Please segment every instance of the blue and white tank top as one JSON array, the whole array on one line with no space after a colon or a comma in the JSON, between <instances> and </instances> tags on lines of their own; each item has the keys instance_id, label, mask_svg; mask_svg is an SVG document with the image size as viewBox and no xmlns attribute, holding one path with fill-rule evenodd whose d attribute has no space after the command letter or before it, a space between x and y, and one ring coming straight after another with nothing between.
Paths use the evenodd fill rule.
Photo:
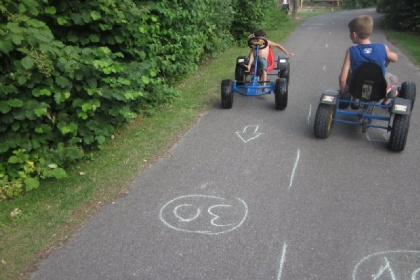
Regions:
<instances>
[{"instance_id":1,"label":"blue and white tank top","mask_svg":"<svg viewBox=\"0 0 420 280\"><path fill-rule=\"evenodd\" d=\"M349 48L351 65L351 70L353 71L355 70L364 63L369 62L374 62L378 64L382 69L385 76L386 71L385 69L385 65L387 58L386 50L384 44L375 43L377 44L361 44L353 46Z\"/></svg>"}]
</instances>

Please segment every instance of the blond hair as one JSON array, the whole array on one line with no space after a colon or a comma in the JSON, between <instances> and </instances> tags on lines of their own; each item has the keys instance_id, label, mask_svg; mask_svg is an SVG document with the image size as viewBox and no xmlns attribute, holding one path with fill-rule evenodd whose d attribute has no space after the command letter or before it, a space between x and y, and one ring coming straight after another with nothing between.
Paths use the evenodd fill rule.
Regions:
<instances>
[{"instance_id":1,"label":"blond hair","mask_svg":"<svg viewBox=\"0 0 420 280\"><path fill-rule=\"evenodd\" d=\"M363 15L362 15L357 17L350 21L348 25L350 33L351 32L356 32L358 36L362 39L366 39L369 38L372 33L373 29L373 19L371 16Z\"/></svg>"}]
</instances>

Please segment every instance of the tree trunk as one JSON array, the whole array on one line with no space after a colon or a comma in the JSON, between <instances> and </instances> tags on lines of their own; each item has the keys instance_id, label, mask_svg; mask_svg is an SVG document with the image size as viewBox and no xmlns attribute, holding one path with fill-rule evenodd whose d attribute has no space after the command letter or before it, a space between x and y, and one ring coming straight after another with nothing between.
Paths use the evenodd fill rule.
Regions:
<instances>
[{"instance_id":1,"label":"tree trunk","mask_svg":"<svg viewBox=\"0 0 420 280\"><path fill-rule=\"evenodd\" d=\"M292 6L292 19L298 19L297 15L298 5L299 0L291 0Z\"/></svg>"}]
</instances>

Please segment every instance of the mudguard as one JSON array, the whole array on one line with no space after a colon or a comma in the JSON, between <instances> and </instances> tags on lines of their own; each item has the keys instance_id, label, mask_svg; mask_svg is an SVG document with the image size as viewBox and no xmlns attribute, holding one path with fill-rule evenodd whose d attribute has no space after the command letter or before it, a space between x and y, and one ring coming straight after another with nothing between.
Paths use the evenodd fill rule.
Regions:
<instances>
[{"instance_id":1,"label":"mudguard","mask_svg":"<svg viewBox=\"0 0 420 280\"><path fill-rule=\"evenodd\" d=\"M410 100L402 98L398 98L398 97L394 99L394 102L391 109L391 113L396 114L406 115L410 114L411 110L411 106L412 102Z\"/></svg>"},{"instance_id":2,"label":"mudguard","mask_svg":"<svg viewBox=\"0 0 420 280\"><path fill-rule=\"evenodd\" d=\"M323 93L322 94L320 99L320 103L334 105L336 105L338 101L339 95L339 91L335 90L327 90Z\"/></svg>"},{"instance_id":3,"label":"mudguard","mask_svg":"<svg viewBox=\"0 0 420 280\"><path fill-rule=\"evenodd\" d=\"M288 69L288 67L289 57L285 55L280 55L278 58L277 64L277 68L279 71L283 71Z\"/></svg>"}]
</instances>

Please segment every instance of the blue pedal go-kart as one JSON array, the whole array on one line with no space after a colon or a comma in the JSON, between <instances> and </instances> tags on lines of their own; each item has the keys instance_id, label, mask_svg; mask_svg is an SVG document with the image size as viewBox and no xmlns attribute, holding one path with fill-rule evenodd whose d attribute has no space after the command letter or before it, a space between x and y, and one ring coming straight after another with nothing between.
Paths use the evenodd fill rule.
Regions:
<instances>
[{"instance_id":1,"label":"blue pedal go-kart","mask_svg":"<svg viewBox=\"0 0 420 280\"><path fill-rule=\"evenodd\" d=\"M391 132L388 144L388 148L393 151L399 152L404 150L406 143L409 129L411 114L416 96L416 83L405 81L401 85L397 85L398 93L397 97L390 98L390 102L385 105L381 100L387 99L387 84L380 66L375 63L371 62L362 65L354 72L348 86L348 90L353 99L340 97L339 91L333 90L328 90L323 93L320 100L315 117L314 124L314 133L317 138L326 138L330 136L334 123L343 123L353 125L360 126L363 133L367 132L369 128L377 128L386 130ZM384 109L382 113L378 115L379 109ZM347 108L352 104L353 111Z\"/></svg>"},{"instance_id":2,"label":"blue pedal go-kart","mask_svg":"<svg viewBox=\"0 0 420 280\"><path fill-rule=\"evenodd\" d=\"M233 104L233 98L235 92L243 96L260 96L274 92L275 98L275 105L276 109L283 110L287 107L288 97L288 89L290 69L289 57L281 54L275 62L272 48L268 46L268 42L265 38L255 37L248 39L248 45L256 54L253 65L250 71L246 67L248 60L248 56L240 56L237 58L235 70L235 80L226 79L222 80L221 87L221 94L222 108L227 109L232 108ZM269 48L267 75L276 75L278 78L274 81L262 81L261 78L262 71L258 68L258 61L259 51L267 47ZM277 71L274 73L270 72Z\"/></svg>"}]
</instances>

